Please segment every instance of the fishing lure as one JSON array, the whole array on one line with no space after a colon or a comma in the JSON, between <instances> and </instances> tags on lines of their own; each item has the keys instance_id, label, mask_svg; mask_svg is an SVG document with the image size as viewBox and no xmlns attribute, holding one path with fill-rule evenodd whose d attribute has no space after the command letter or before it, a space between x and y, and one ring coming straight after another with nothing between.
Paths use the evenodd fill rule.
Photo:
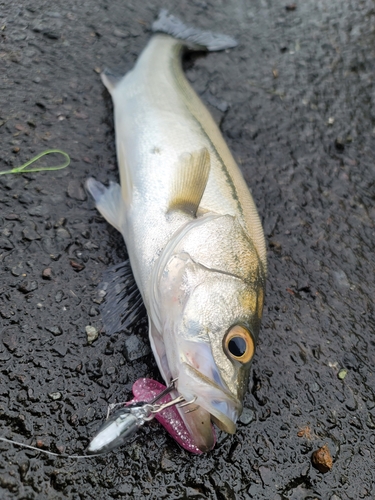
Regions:
<instances>
[{"instance_id":1,"label":"fishing lure","mask_svg":"<svg viewBox=\"0 0 375 500\"><path fill-rule=\"evenodd\" d=\"M194 403L195 399L187 402L182 396L178 396L166 402L160 402L164 397L172 392L175 388L176 378L164 390L155 396L152 400L147 402L121 403L110 405L107 414L107 420L92 439L86 451L90 454L104 453L112 450L123 444L136 434L136 433L145 423L150 421L159 413L166 409L177 405L181 408ZM118 410L111 415L110 414L113 409L120 405L127 405Z\"/></svg>"}]
</instances>

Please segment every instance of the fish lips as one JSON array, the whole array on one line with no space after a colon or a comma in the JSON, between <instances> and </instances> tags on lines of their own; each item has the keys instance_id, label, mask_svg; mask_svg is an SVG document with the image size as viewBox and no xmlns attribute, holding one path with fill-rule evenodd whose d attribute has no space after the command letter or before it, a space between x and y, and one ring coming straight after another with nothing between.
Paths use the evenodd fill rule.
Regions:
<instances>
[{"instance_id":1,"label":"fish lips","mask_svg":"<svg viewBox=\"0 0 375 500\"><path fill-rule=\"evenodd\" d=\"M212 421L222 430L231 434L235 433L236 429L236 422L242 410L242 403L231 394L226 388L221 386L192 366L187 363L181 363L177 384L177 390L188 402L192 400L191 404L180 409L180 413L194 440L196 445L202 451L207 451L213 447L214 443L214 437L211 422Z\"/></svg>"}]
</instances>

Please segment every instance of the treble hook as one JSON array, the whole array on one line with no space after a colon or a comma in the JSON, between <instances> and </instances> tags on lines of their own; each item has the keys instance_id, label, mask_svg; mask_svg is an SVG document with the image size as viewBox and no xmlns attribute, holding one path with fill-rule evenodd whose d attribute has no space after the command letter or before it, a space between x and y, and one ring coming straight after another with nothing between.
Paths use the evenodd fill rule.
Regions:
<instances>
[{"instance_id":1,"label":"treble hook","mask_svg":"<svg viewBox=\"0 0 375 500\"><path fill-rule=\"evenodd\" d=\"M116 403L109 404L107 411L106 419L107 421L111 413L116 407L121 406L126 406L126 408L142 405L146 406L149 405L153 406L161 399L175 389L175 382L179 379L175 378L170 383L164 390L155 396L151 401L147 402L140 402L127 404L126 402ZM172 401L168 403L168 406L166 406L160 410L154 412L161 411L166 408L173 405L178 403L179 401L172 403L173 399Z\"/></svg>"}]
</instances>

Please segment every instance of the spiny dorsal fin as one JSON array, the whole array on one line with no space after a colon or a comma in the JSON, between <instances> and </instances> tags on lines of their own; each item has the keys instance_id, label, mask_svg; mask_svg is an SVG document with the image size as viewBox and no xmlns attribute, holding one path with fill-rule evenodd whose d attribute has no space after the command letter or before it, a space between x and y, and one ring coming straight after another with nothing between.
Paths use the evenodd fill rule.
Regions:
<instances>
[{"instance_id":1,"label":"spiny dorsal fin","mask_svg":"<svg viewBox=\"0 0 375 500\"><path fill-rule=\"evenodd\" d=\"M207 148L191 153L185 153L180 157L171 186L171 199L169 204L168 211L180 210L189 214L195 216L207 184L210 171L210 156Z\"/></svg>"}]
</instances>

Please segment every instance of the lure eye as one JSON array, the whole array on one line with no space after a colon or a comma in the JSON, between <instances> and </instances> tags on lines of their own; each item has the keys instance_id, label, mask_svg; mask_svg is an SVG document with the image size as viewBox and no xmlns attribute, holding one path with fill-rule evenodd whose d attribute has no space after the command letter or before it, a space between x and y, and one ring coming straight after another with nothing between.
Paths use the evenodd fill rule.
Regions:
<instances>
[{"instance_id":1,"label":"lure eye","mask_svg":"<svg viewBox=\"0 0 375 500\"><path fill-rule=\"evenodd\" d=\"M252 359L255 349L254 342L251 335L248 330L238 324L229 330L226 335L224 339L224 346L228 356L233 359L238 361L242 363L248 363Z\"/></svg>"}]
</instances>

